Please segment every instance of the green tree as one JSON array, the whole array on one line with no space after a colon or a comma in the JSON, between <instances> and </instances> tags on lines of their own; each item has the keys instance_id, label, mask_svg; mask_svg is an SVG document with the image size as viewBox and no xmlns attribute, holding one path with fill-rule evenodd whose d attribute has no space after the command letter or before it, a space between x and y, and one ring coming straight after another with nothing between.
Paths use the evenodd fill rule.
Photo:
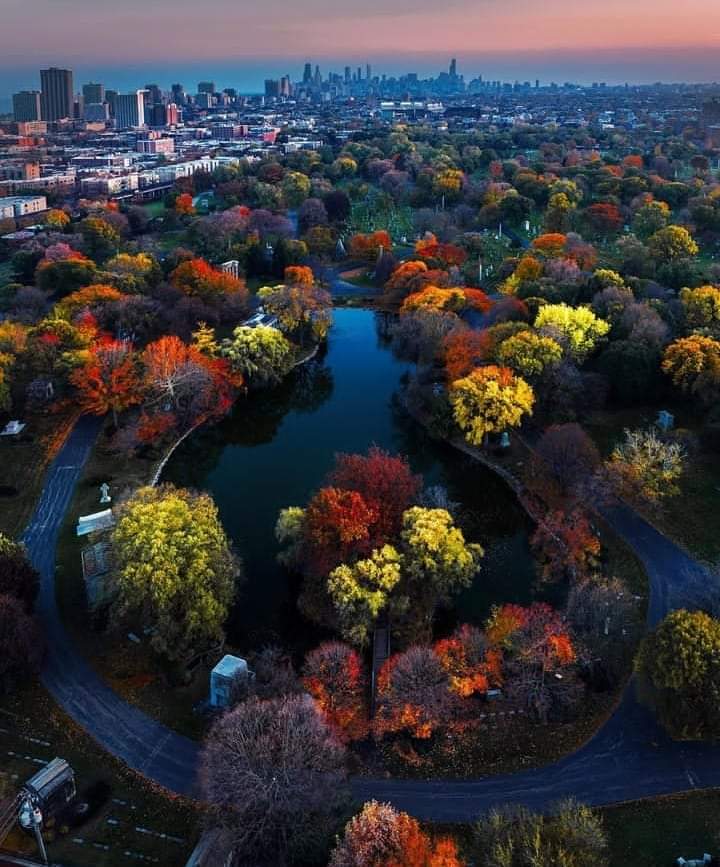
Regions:
<instances>
[{"instance_id":1,"label":"green tree","mask_svg":"<svg viewBox=\"0 0 720 867\"><path fill-rule=\"evenodd\" d=\"M260 325L256 327L240 326L234 329L232 339L223 340L220 353L229 360L233 368L240 373L251 383L267 384L279 382L292 368L294 357L293 346L278 328Z\"/></svg>"},{"instance_id":2,"label":"green tree","mask_svg":"<svg viewBox=\"0 0 720 867\"><path fill-rule=\"evenodd\" d=\"M670 217L670 208L664 201L651 201L642 206L636 213L633 219L632 228L636 236L642 240L646 240L668 225Z\"/></svg>"},{"instance_id":3,"label":"green tree","mask_svg":"<svg viewBox=\"0 0 720 867\"><path fill-rule=\"evenodd\" d=\"M455 421L470 445L481 446L489 434L502 432L508 428L519 426L524 415L531 414L534 402L533 388L523 379L517 376L508 368L490 365L474 369L468 376L454 382L450 388L450 401Z\"/></svg>"},{"instance_id":4,"label":"green tree","mask_svg":"<svg viewBox=\"0 0 720 867\"><path fill-rule=\"evenodd\" d=\"M111 536L117 597L112 610L116 619L127 616L153 628L152 644L156 651L172 660L182 660L198 650L220 640L240 568L218 518L217 509L210 496L168 486L158 488L142 487L120 508L117 524Z\"/></svg>"},{"instance_id":5,"label":"green tree","mask_svg":"<svg viewBox=\"0 0 720 867\"><path fill-rule=\"evenodd\" d=\"M720 737L720 622L701 611L677 610L668 615L661 624L644 638L636 662L636 667L643 695L656 710L661 721L674 737Z\"/></svg>"}]
</instances>

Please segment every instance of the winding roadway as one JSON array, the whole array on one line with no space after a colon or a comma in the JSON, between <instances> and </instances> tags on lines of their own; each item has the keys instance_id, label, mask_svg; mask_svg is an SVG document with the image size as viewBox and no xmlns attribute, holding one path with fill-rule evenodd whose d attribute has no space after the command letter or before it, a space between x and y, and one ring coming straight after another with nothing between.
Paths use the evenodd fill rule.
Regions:
<instances>
[{"instance_id":1,"label":"winding roadway","mask_svg":"<svg viewBox=\"0 0 720 867\"><path fill-rule=\"evenodd\" d=\"M649 712L638 704L630 686L613 716L585 746L554 764L532 770L465 781L449 780L403 780L354 778L351 785L356 798L386 800L420 818L444 822L467 821L496 804L515 801L542 810L559 798L572 796L594 806L694 789L720 786L720 745L673 742L659 729ZM41 681L57 702L98 743L137 772L176 794L194 794L199 745L148 717L125 702L103 682L78 653L62 625L55 598L54 574L57 539L76 485L100 429L98 419L82 417L47 472L41 497L23 537L31 559L42 576L38 612L43 621L49 649ZM650 580L649 625L657 623L670 609L703 601L711 577L702 567L625 505L603 509L606 518L643 561Z\"/></svg>"}]
</instances>

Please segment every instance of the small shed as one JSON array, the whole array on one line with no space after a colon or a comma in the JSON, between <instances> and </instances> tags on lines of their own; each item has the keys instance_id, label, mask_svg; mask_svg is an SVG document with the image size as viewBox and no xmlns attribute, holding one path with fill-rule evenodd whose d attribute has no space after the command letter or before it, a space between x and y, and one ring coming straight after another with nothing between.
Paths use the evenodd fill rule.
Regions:
<instances>
[{"instance_id":1,"label":"small shed","mask_svg":"<svg viewBox=\"0 0 720 867\"><path fill-rule=\"evenodd\" d=\"M65 807L75 796L76 792L74 772L67 762L63 759L56 757L24 784L21 791L21 795L42 812L45 821Z\"/></svg>"},{"instance_id":2,"label":"small shed","mask_svg":"<svg viewBox=\"0 0 720 867\"><path fill-rule=\"evenodd\" d=\"M112 509L108 509L88 515L79 517L76 532L77 536L87 535L93 532L103 530L109 529L113 526L115 522Z\"/></svg>"},{"instance_id":3,"label":"small shed","mask_svg":"<svg viewBox=\"0 0 720 867\"><path fill-rule=\"evenodd\" d=\"M233 689L236 684L246 683L249 676L247 661L234 655L226 654L211 671L210 680L210 706L214 708L224 708L229 706Z\"/></svg>"}]
</instances>

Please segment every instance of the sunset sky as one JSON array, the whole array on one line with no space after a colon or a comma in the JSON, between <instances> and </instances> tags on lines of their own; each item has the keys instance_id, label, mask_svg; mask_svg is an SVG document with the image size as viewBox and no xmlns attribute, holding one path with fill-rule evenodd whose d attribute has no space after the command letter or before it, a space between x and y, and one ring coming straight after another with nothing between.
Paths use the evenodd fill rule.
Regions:
<instances>
[{"instance_id":1,"label":"sunset sky","mask_svg":"<svg viewBox=\"0 0 720 867\"><path fill-rule=\"evenodd\" d=\"M456 55L466 76L525 77L624 80L719 80L720 72L720 1L704 0L587 0L573 4L563 0L412 0L269 0L214 0L207 4L193 0L0 0L0 95L21 87L38 86L30 71L46 64L66 65L107 80L117 76L119 86L133 86L133 77L163 73L162 85L185 74L189 84L195 68L235 75L237 81L223 80L224 85L260 85L265 74L294 73L304 59L313 59L326 69L347 62L371 60L378 71L394 73L415 69L423 73L437 70L440 58Z\"/></svg>"}]
</instances>

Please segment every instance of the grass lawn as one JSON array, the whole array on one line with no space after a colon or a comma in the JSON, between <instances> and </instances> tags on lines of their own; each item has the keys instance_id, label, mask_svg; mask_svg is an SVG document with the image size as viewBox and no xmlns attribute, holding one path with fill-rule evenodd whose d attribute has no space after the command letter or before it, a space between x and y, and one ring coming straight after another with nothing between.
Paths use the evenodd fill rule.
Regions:
<instances>
[{"instance_id":1,"label":"grass lawn","mask_svg":"<svg viewBox=\"0 0 720 867\"><path fill-rule=\"evenodd\" d=\"M123 863L154 863L169 867L182 867L199 836L199 812L194 805L177 797L166 796L160 789L147 783L102 750L60 710L40 686L33 684L17 695L0 698L0 740L2 744L2 760L0 764L0 801L15 791L45 763L56 756L66 759L74 769L77 789L81 795L92 787L103 788L106 794L97 796L97 807L82 825L69 831L60 827L47 827L44 834L50 859L76 867L115 867ZM2 845L7 850L34 854L34 840L16 828Z\"/></svg>"},{"instance_id":2,"label":"grass lawn","mask_svg":"<svg viewBox=\"0 0 720 867\"><path fill-rule=\"evenodd\" d=\"M715 790L643 801L607 808L602 811L610 848L609 867L657 867L674 864L677 857L681 856L687 859L700 858L706 851L717 857L720 852L720 791Z\"/></svg>"},{"instance_id":3,"label":"grass lawn","mask_svg":"<svg viewBox=\"0 0 720 867\"><path fill-rule=\"evenodd\" d=\"M27 523L39 497L46 469L63 443L73 424L74 415L68 412L57 414L36 414L23 418L28 425L19 436L0 438L0 491L5 492L0 497L0 531L12 537L20 536Z\"/></svg>"},{"instance_id":4,"label":"grass lawn","mask_svg":"<svg viewBox=\"0 0 720 867\"><path fill-rule=\"evenodd\" d=\"M162 200L157 201L152 201L142 206L143 207L150 219L163 215L167 208Z\"/></svg>"},{"instance_id":5,"label":"grass lawn","mask_svg":"<svg viewBox=\"0 0 720 867\"><path fill-rule=\"evenodd\" d=\"M103 624L97 623L96 629L87 626L95 623L88 611L81 565L81 549L88 543L87 538L77 538L75 531L77 516L99 511L99 487L104 481L109 484L114 501L148 482L157 464L157 458L122 457L108 450L102 434L86 465L71 503L59 539L56 575L56 590L61 616L79 651L115 691L153 717L191 737L199 737L204 727L204 719L192 713L192 707L207 695L208 670L200 665L190 685L170 687L165 677L167 673L149 645L149 640L142 636L140 645L130 641L125 633L102 629Z\"/></svg>"}]
</instances>

